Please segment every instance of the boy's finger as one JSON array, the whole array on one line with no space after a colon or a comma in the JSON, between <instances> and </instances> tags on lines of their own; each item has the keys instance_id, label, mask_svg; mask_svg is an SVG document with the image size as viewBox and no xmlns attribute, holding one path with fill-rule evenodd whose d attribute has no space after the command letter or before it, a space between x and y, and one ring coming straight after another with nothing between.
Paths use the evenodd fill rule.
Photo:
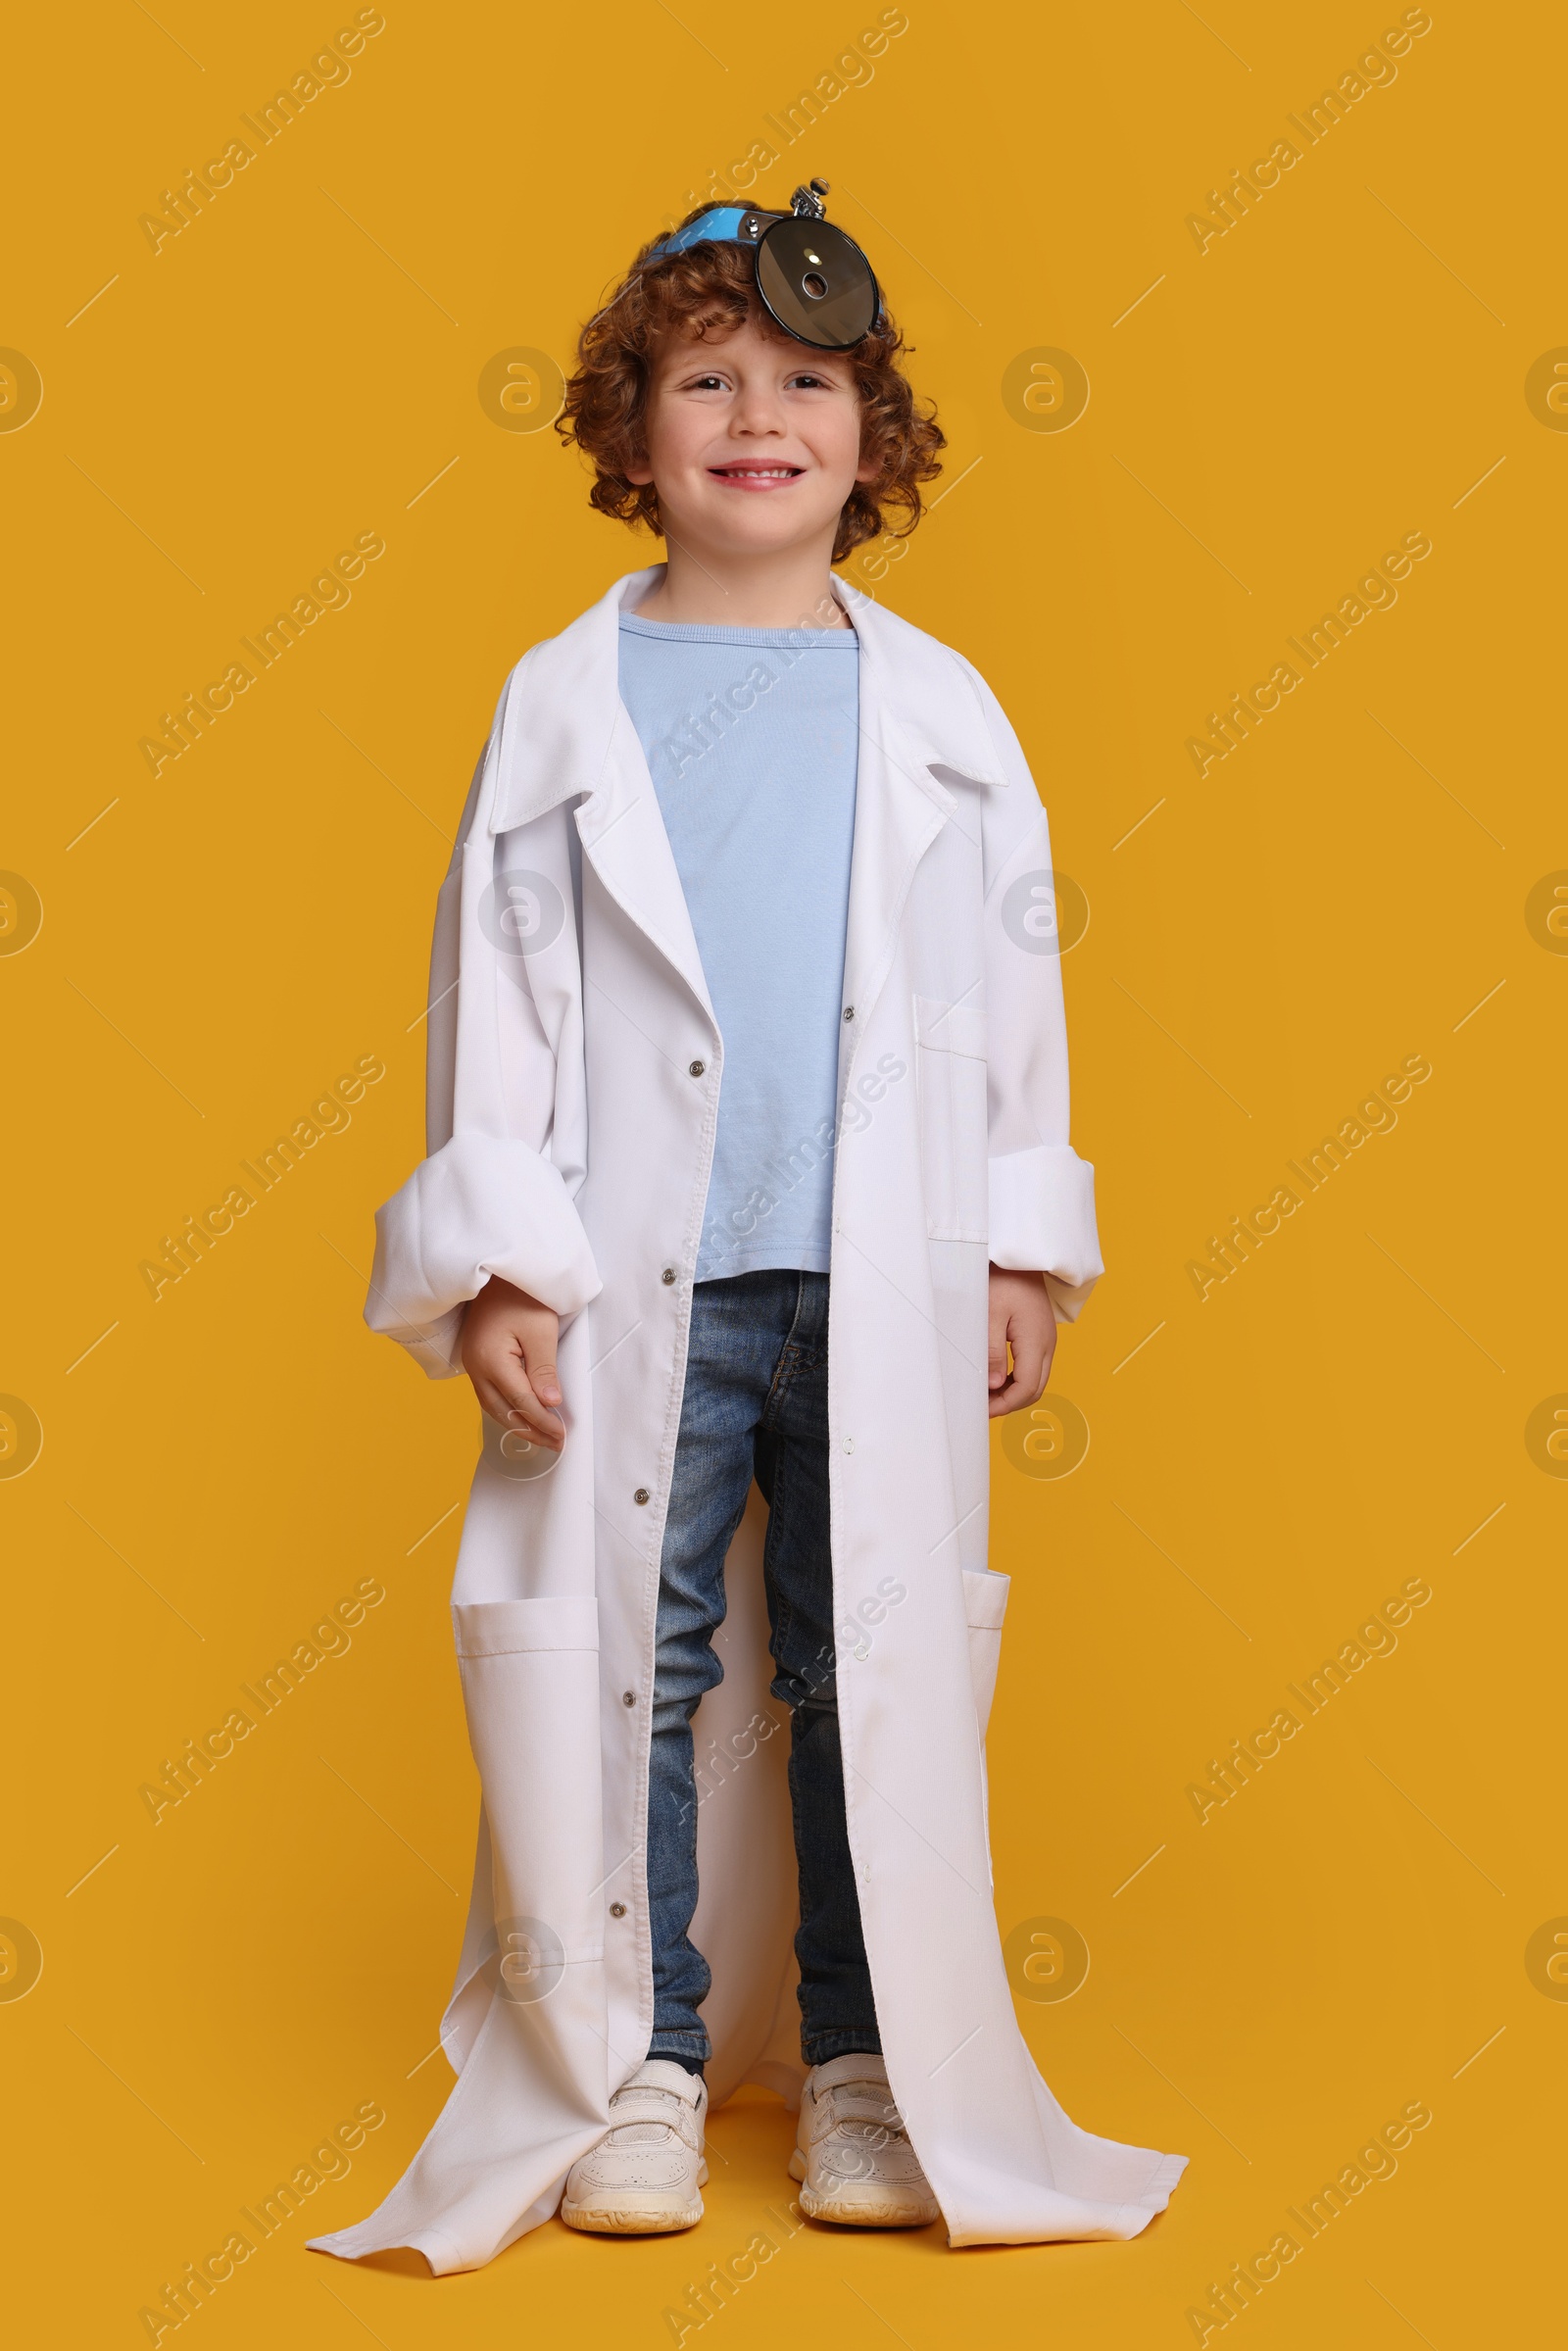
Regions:
<instances>
[{"instance_id":1,"label":"boy's finger","mask_svg":"<svg viewBox=\"0 0 1568 2351\"><path fill-rule=\"evenodd\" d=\"M564 1449L564 1434L562 1423L548 1414L527 1418L514 1411L507 1424L510 1431L525 1436L529 1441L558 1453Z\"/></svg>"},{"instance_id":2,"label":"boy's finger","mask_svg":"<svg viewBox=\"0 0 1568 2351\"><path fill-rule=\"evenodd\" d=\"M509 1345L481 1351L479 1367L510 1407L528 1415L537 1412L540 1402L515 1347Z\"/></svg>"},{"instance_id":3,"label":"boy's finger","mask_svg":"<svg viewBox=\"0 0 1568 2351\"><path fill-rule=\"evenodd\" d=\"M505 1429L522 1425L528 1434L551 1448L560 1450L564 1443L564 1431L558 1415L536 1398L525 1381L511 1367L504 1381L482 1371L473 1376L473 1384L483 1409Z\"/></svg>"},{"instance_id":4,"label":"boy's finger","mask_svg":"<svg viewBox=\"0 0 1568 2351\"><path fill-rule=\"evenodd\" d=\"M489 1350L477 1356L470 1368L470 1375L477 1391L481 1383L500 1407L493 1416L505 1421L526 1392L526 1385L512 1354Z\"/></svg>"},{"instance_id":5,"label":"boy's finger","mask_svg":"<svg viewBox=\"0 0 1568 2351\"><path fill-rule=\"evenodd\" d=\"M993 1320L990 1330L988 1383L993 1394L1000 1391L1005 1383L1007 1374L1006 1349L1006 1333L1004 1323Z\"/></svg>"},{"instance_id":6,"label":"boy's finger","mask_svg":"<svg viewBox=\"0 0 1568 2351\"><path fill-rule=\"evenodd\" d=\"M545 1404L555 1406L561 1403L561 1392L554 1355L548 1355L540 1359L524 1358L527 1377L535 1396Z\"/></svg>"},{"instance_id":7,"label":"boy's finger","mask_svg":"<svg viewBox=\"0 0 1568 2351\"><path fill-rule=\"evenodd\" d=\"M558 1413L547 1406L528 1390L514 1397L509 1425L523 1427L529 1436L536 1438L552 1449L560 1449L564 1442L564 1428Z\"/></svg>"},{"instance_id":8,"label":"boy's finger","mask_svg":"<svg viewBox=\"0 0 1568 2351\"><path fill-rule=\"evenodd\" d=\"M1031 1336L1020 1344L1015 1338L1013 1348L1013 1374L1008 1393L1015 1407L1033 1403L1038 1397L1045 1384L1045 1368L1043 1345Z\"/></svg>"}]
</instances>

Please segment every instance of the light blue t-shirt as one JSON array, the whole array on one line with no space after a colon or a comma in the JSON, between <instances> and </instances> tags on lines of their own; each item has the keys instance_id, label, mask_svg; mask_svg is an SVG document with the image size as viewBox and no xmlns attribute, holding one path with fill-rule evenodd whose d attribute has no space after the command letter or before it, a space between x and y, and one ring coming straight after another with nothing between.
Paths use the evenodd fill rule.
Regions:
<instances>
[{"instance_id":1,"label":"light blue t-shirt","mask_svg":"<svg viewBox=\"0 0 1568 2351\"><path fill-rule=\"evenodd\" d=\"M717 1133L696 1279L710 1280L764 1268L829 1270L835 1112L858 755L858 641L854 630L791 630L651 622L623 613L619 625L619 691L643 745L681 882L724 1048Z\"/></svg>"}]
</instances>

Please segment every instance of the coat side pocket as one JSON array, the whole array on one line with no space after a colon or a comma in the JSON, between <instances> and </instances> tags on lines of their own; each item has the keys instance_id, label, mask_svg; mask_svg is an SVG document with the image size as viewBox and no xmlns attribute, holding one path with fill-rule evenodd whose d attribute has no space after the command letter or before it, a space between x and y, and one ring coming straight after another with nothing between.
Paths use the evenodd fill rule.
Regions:
<instances>
[{"instance_id":1,"label":"coat side pocket","mask_svg":"<svg viewBox=\"0 0 1568 2351\"><path fill-rule=\"evenodd\" d=\"M980 1739L984 1744L999 1668L1003 1626L1010 1591L1010 1577L987 1570L962 1570L971 1678Z\"/></svg>"},{"instance_id":2,"label":"coat side pocket","mask_svg":"<svg viewBox=\"0 0 1568 2351\"><path fill-rule=\"evenodd\" d=\"M481 1782L490 1836L501 1993L519 2005L548 2002L567 1968L603 1957L605 1898L600 1838L582 1834L581 1823L601 1818L601 1745L597 1601L590 1595L460 1603L453 1612L470 1741Z\"/></svg>"},{"instance_id":3,"label":"coat side pocket","mask_svg":"<svg viewBox=\"0 0 1568 2351\"><path fill-rule=\"evenodd\" d=\"M916 996L913 1001L916 1047L916 1078L928 1239L987 1243L989 1204L986 1024L984 1013L974 1006Z\"/></svg>"}]
</instances>

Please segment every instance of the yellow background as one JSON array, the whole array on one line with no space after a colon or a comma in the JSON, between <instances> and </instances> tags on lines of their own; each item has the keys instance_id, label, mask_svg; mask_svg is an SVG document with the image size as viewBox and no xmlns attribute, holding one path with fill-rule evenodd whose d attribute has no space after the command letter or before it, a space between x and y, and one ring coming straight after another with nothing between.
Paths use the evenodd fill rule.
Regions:
<instances>
[{"instance_id":1,"label":"yellow background","mask_svg":"<svg viewBox=\"0 0 1568 2351\"><path fill-rule=\"evenodd\" d=\"M1137 2243L956 2254L918 2238L797 2234L702 2339L1179 2345L1187 2312L1411 2100L1434 2122L1247 2313L1254 2344L1523 2341L1560 2217L1563 2005L1525 1945L1568 1906L1558 1796L1563 1485L1526 1450L1528 1415L1568 1385L1562 1331L1560 957L1525 902L1568 858L1554 705L1566 441L1525 400L1526 371L1568 339L1559 256L1561 24L1435 0L1431 32L1229 232L1200 253L1184 220L1399 17L1367 4L980 10L910 0L907 28L760 183L773 204L812 171L875 260L951 438L950 494L876 592L982 666L1020 730L1092 921L1066 961L1078 1149L1097 1164L1108 1275L1058 1365L1093 1442L1067 1480L1021 1477L998 1450L995 1561L1015 1583L991 1747L999 1922L1069 1921L1092 1956L1073 1998L1019 2003L1030 2046L1077 2121L1193 2157L1169 2211ZM5 343L40 371L42 408L1 442L11 674L1 862L40 894L42 932L0 965L10 1105L1 1386L39 1416L42 1455L0 1491L8 1574L7 1830L0 1909L38 1938L42 1979L1 2008L17 2339L108 2346L146 2339L136 2315L364 2101L387 2122L201 2314L208 2346L672 2340L662 2315L785 2198L783 2113L761 2098L717 2120L708 2220L696 2236L617 2245L542 2229L481 2274L434 2283L306 2256L303 2236L364 2216L402 2170L445 2095L435 2026L453 1968L476 1812L445 1603L477 1410L361 1327L371 1214L421 1151L423 984L432 893L505 671L643 557L550 433L500 430L476 392L486 363L519 345L568 361L575 324L635 250L878 15L831 0L764 10L623 0L593 13L387 1L385 31L181 233L154 253L137 223L353 15L165 1L35 15L13 54ZM1199 779L1184 741L1413 529L1434 552L1246 745ZM353 1115L156 1305L136 1269L363 1053L387 1064ZM387 552L281 662L155 780L137 742L366 529ZM1245 1268L1200 1303L1184 1265L1411 1053L1433 1076ZM387 1589L353 1640L156 1828L137 1790L365 1577ZM1185 1789L1412 1576L1433 1599L1240 1795L1200 1826ZM1069 430L1025 430L1002 402L1004 370L1042 346L1076 358L1092 397Z\"/></svg>"}]
</instances>

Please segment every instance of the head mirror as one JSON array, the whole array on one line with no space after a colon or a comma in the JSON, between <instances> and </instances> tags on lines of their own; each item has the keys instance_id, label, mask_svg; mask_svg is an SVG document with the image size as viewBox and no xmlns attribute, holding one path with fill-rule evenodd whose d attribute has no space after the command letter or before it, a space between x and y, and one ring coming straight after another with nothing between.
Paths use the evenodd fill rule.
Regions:
<instances>
[{"instance_id":1,"label":"head mirror","mask_svg":"<svg viewBox=\"0 0 1568 2351\"><path fill-rule=\"evenodd\" d=\"M844 352L860 342L874 325L879 306L878 288L865 255L844 231L820 219L792 217L779 220L764 233L757 252L757 284L762 300L773 319L791 336L821 349Z\"/></svg>"},{"instance_id":2,"label":"head mirror","mask_svg":"<svg viewBox=\"0 0 1568 2351\"><path fill-rule=\"evenodd\" d=\"M650 249L649 260L656 261L707 242L735 243L752 248L759 296L774 322L793 338L818 349L842 352L856 348L876 325L883 313L879 289L866 256L852 238L822 218L828 182L816 178L795 190L789 215L737 206L711 206Z\"/></svg>"}]
</instances>

